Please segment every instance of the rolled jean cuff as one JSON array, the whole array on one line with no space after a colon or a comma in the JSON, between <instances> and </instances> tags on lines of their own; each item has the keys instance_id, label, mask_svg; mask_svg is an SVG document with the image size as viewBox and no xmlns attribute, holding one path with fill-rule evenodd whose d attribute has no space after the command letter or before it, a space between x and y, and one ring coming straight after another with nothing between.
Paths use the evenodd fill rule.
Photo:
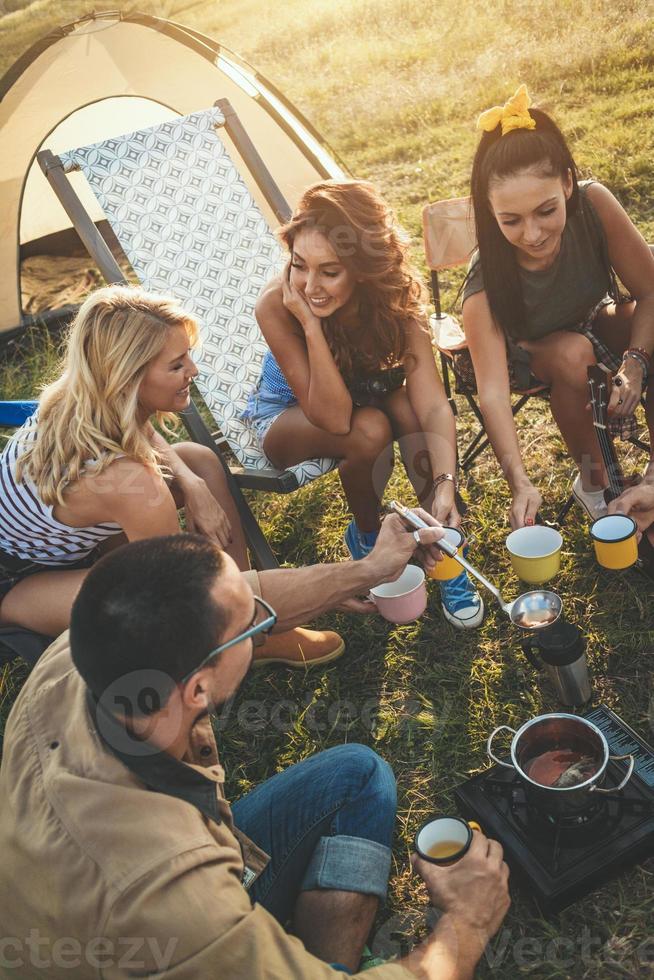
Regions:
<instances>
[{"instance_id":1,"label":"rolled jean cuff","mask_svg":"<svg viewBox=\"0 0 654 980\"><path fill-rule=\"evenodd\" d=\"M304 876L300 890L328 889L339 890L375 895L383 902L386 898L392 853L390 848L377 842L362 838L344 835L320 837Z\"/></svg>"}]
</instances>

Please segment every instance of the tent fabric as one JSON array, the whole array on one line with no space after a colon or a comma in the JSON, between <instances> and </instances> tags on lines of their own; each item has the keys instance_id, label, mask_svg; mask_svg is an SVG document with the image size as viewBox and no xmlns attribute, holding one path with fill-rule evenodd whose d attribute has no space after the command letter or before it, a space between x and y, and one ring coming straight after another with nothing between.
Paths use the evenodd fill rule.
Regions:
<instances>
[{"instance_id":1,"label":"tent fabric","mask_svg":"<svg viewBox=\"0 0 654 980\"><path fill-rule=\"evenodd\" d=\"M200 325L200 345L193 358L200 372L196 382L202 397L242 466L252 469L270 469L270 465L241 415L259 377L266 346L255 319L254 306L265 284L284 267L283 253L219 136L225 120L220 108L215 107L148 128L58 154L66 174L80 168L98 200L140 283L147 291L172 294ZM289 469L300 487L336 466L334 459L311 459Z\"/></svg>"},{"instance_id":2,"label":"tent fabric","mask_svg":"<svg viewBox=\"0 0 654 980\"><path fill-rule=\"evenodd\" d=\"M326 177L344 177L344 171L312 128L275 88L232 52L208 38L160 18L114 12L93 14L54 32L21 57L0 82L0 149L4 165L0 190L0 334L26 321L20 298L20 248L71 227L71 223L34 161L38 150L51 149L54 153L120 133L153 125L201 109L221 98L229 99L288 203L293 206L306 185ZM271 227L277 222L237 152L226 137L227 148ZM101 216L82 182L76 188L96 221Z\"/></svg>"}]
</instances>

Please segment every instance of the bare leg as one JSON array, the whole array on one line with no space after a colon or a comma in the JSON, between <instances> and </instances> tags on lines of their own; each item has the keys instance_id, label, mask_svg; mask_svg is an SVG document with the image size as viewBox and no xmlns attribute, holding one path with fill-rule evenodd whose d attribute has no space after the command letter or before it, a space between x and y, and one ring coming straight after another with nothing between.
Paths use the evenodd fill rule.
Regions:
<instances>
[{"instance_id":1,"label":"bare leg","mask_svg":"<svg viewBox=\"0 0 654 980\"><path fill-rule=\"evenodd\" d=\"M389 421L383 412L374 408L360 408L353 411L350 432L345 435L332 434L311 424L298 406L285 411L271 426L264 443L264 451L276 467L284 468L314 457L331 457L340 459L339 472L345 495L359 530L363 532L377 531L379 527L379 504L392 470L393 460L393 435Z\"/></svg>"},{"instance_id":2,"label":"bare leg","mask_svg":"<svg viewBox=\"0 0 654 980\"><path fill-rule=\"evenodd\" d=\"M226 514L232 528L232 543L226 550L243 572L250 567L245 539L235 502L228 488L226 478L219 460L209 448L190 442L175 444L175 451L183 461L196 475L201 477ZM179 499L173 483L172 490L177 503Z\"/></svg>"},{"instance_id":3,"label":"bare leg","mask_svg":"<svg viewBox=\"0 0 654 980\"><path fill-rule=\"evenodd\" d=\"M426 441L419 422L409 400L406 387L402 386L389 394L384 400L383 408L391 423L394 439L398 442L402 458L407 474L420 504L431 513L433 502L433 488L434 475Z\"/></svg>"},{"instance_id":4,"label":"bare leg","mask_svg":"<svg viewBox=\"0 0 654 980\"><path fill-rule=\"evenodd\" d=\"M521 341L520 345L530 352L533 373L540 379L551 386L550 403L552 413L570 453L578 467L581 474L583 488L588 491L600 490L607 485L607 478L590 413L586 408L588 401L587 366L595 364L596 360L591 342L584 335L563 331L557 331L537 341Z\"/></svg>"},{"instance_id":5,"label":"bare leg","mask_svg":"<svg viewBox=\"0 0 654 980\"><path fill-rule=\"evenodd\" d=\"M20 626L50 636L57 636L69 626L72 605L88 569L81 570L40 572L27 577L12 588L0 603L0 623Z\"/></svg>"},{"instance_id":6,"label":"bare leg","mask_svg":"<svg viewBox=\"0 0 654 980\"><path fill-rule=\"evenodd\" d=\"M325 962L342 964L352 972L357 969L365 943L372 927L378 904L376 896L336 890L312 890L301 892L295 907L293 930L309 952Z\"/></svg>"}]
</instances>

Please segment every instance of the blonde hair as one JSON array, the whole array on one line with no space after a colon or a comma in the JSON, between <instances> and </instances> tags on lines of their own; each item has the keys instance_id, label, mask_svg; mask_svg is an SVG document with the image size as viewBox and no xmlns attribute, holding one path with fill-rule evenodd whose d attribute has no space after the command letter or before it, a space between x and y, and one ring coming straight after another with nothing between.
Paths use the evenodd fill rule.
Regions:
<instances>
[{"instance_id":1,"label":"blonde hair","mask_svg":"<svg viewBox=\"0 0 654 980\"><path fill-rule=\"evenodd\" d=\"M82 304L69 330L60 376L43 389L39 402L36 436L18 460L17 478L29 477L34 483L41 499L46 505L63 504L64 489L79 480L89 460L98 462L94 472L99 474L121 454L161 473L160 459L147 438L146 426L139 419L138 395L140 383L149 364L163 350L170 328L180 326L186 328L190 346L194 346L198 336L198 325L173 299L150 294L139 288L114 285L96 290ZM157 420L165 428L178 421L175 413L156 413Z\"/></svg>"}]
</instances>

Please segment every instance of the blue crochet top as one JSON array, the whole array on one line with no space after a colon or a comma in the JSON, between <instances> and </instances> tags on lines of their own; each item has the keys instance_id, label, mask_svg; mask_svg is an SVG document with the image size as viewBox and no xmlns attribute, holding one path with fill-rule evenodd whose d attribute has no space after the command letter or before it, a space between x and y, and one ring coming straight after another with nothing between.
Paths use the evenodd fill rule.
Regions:
<instances>
[{"instance_id":1,"label":"blue crochet top","mask_svg":"<svg viewBox=\"0 0 654 980\"><path fill-rule=\"evenodd\" d=\"M261 377L259 383L259 391L264 391L277 396L289 403L295 402L297 399L273 354L268 349L263 360Z\"/></svg>"}]
</instances>

